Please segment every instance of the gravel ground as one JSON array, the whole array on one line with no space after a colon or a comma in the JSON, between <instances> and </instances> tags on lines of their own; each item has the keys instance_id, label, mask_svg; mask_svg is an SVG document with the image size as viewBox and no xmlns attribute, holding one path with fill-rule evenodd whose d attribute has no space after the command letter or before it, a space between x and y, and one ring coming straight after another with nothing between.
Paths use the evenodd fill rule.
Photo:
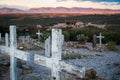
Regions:
<instances>
[{"instance_id":1,"label":"gravel ground","mask_svg":"<svg viewBox=\"0 0 120 80\"><path fill-rule=\"evenodd\" d=\"M111 52L113 51L101 52L91 51L84 49L78 49L78 50L76 49L75 51L80 54L92 55L93 56L82 58L83 59L69 60L65 61L75 65L78 64L84 66L85 66L86 69L90 69L92 68L96 70L97 71L97 75L101 77L104 77L105 79L106 80L120 80L120 52Z\"/></svg>"},{"instance_id":2,"label":"gravel ground","mask_svg":"<svg viewBox=\"0 0 120 80\"><path fill-rule=\"evenodd\" d=\"M97 76L104 78L106 79L104 80L120 80L120 52L118 51L119 52L106 51L104 52L90 51L86 49L73 49L75 53L84 55L88 55L89 56L80 59L66 60L64 61L70 64L77 65L81 65L85 67L86 69L90 69L92 68L96 70L97 72ZM34 64L34 66L32 63L31 65L35 67L34 73L36 73L42 76L43 80L45 79L45 76L47 80L48 77L49 79L50 77L50 70L44 67L42 67L38 65ZM43 54L44 51L29 51L30 53L34 53ZM46 75L48 76L47 78Z\"/></svg>"},{"instance_id":3,"label":"gravel ground","mask_svg":"<svg viewBox=\"0 0 120 80\"><path fill-rule=\"evenodd\" d=\"M91 69L92 68L96 70L97 72L97 76L105 78L105 80L120 80L120 51L116 52L110 51L100 52L94 51L90 51L86 49L82 49L78 48L80 49L71 49L75 52L74 53L78 54L85 55L88 57L84 57L80 59L76 59L70 60L72 59L66 60L65 61L65 62L70 64L83 66L87 69ZM27 65L32 65L34 68L33 72L30 74L23 75L18 77L19 79L17 80L25 80L25 79L24 78L28 76L28 77L26 80L30 80L29 78L30 78L29 76L34 75L42 79L39 80L50 80L50 78L51 74L50 69L47 68L39 65L37 65L31 62L31 63ZM44 54L44 50L39 50L37 51L26 51L29 52L32 54ZM62 74L61 73L62 77L67 77L70 75L63 73ZM31 59L32 61L32 56ZM35 79L38 80L40 79Z\"/></svg>"}]
</instances>

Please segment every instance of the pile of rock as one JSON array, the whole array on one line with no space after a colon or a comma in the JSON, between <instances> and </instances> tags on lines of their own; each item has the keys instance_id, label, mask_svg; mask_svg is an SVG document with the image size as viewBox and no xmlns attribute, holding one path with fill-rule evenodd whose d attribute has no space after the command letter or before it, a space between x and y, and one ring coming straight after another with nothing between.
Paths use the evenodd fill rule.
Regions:
<instances>
[{"instance_id":1,"label":"pile of rock","mask_svg":"<svg viewBox=\"0 0 120 80\"><path fill-rule=\"evenodd\" d=\"M92 46L90 46L87 44L81 44L78 42L65 42L64 45L65 47L78 48L84 48L90 50L92 50Z\"/></svg>"},{"instance_id":2,"label":"pile of rock","mask_svg":"<svg viewBox=\"0 0 120 80\"><path fill-rule=\"evenodd\" d=\"M22 43L18 42L18 49L23 50L35 50L44 49L44 47L43 43L38 41L34 41L33 43L29 43L25 42L27 43Z\"/></svg>"},{"instance_id":3,"label":"pile of rock","mask_svg":"<svg viewBox=\"0 0 120 80\"><path fill-rule=\"evenodd\" d=\"M74 54L75 53L74 50L68 49L63 49L62 54L65 55Z\"/></svg>"}]
</instances>

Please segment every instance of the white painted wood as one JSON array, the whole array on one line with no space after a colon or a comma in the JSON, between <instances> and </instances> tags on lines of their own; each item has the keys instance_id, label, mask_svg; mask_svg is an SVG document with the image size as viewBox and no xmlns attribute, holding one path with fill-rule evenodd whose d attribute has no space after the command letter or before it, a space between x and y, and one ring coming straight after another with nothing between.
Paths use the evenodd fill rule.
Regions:
<instances>
[{"instance_id":1,"label":"white painted wood","mask_svg":"<svg viewBox=\"0 0 120 80\"><path fill-rule=\"evenodd\" d=\"M62 31L59 29L52 29L52 48L51 46L52 53L52 57L47 57L35 54L34 57L34 62L37 64L47 67L51 69L51 73L52 75L51 80L60 80L59 70L60 71L67 71L69 73L77 75L81 77L82 79L85 75L84 76L85 72L85 68L81 67L74 66L66 63L62 61L61 60L61 55L62 57L60 50L63 50L61 49L62 47L62 35L61 37ZM10 80L15 80L17 79L16 58L18 58L26 61L30 61L30 54L26 52L22 51L16 49L17 46L16 41L16 27L14 26L10 26L10 47L0 46L0 51L3 53L9 54L11 59L10 62Z\"/></svg>"},{"instance_id":2,"label":"white painted wood","mask_svg":"<svg viewBox=\"0 0 120 80\"><path fill-rule=\"evenodd\" d=\"M0 46L0 52L4 54L10 55L10 48L5 46Z\"/></svg>"},{"instance_id":3,"label":"white painted wood","mask_svg":"<svg viewBox=\"0 0 120 80\"><path fill-rule=\"evenodd\" d=\"M62 38L63 38L62 34L62 30L60 28L58 32L59 34L58 35L59 41L58 45L60 46L58 46L59 50L58 53L59 51L58 56L59 54L59 60L63 59L62 58L62 47L63 43Z\"/></svg>"},{"instance_id":4,"label":"white painted wood","mask_svg":"<svg viewBox=\"0 0 120 80\"><path fill-rule=\"evenodd\" d=\"M18 58L25 61L29 61L30 59L29 53L24 51L18 50L17 49L13 51L14 53L14 57ZM3 53L9 55L10 55L10 50L11 52L10 47L2 46L0 46L0 50L2 54Z\"/></svg>"},{"instance_id":5,"label":"white painted wood","mask_svg":"<svg viewBox=\"0 0 120 80\"><path fill-rule=\"evenodd\" d=\"M38 64L39 65L46 66L44 67L52 68L52 62L51 58L50 58L36 54L34 56L34 63Z\"/></svg>"},{"instance_id":6,"label":"white painted wood","mask_svg":"<svg viewBox=\"0 0 120 80\"><path fill-rule=\"evenodd\" d=\"M60 63L60 69L58 70L62 71L72 74L76 75L82 78L86 77L85 76L85 67L80 66L78 67L79 66L74 66L66 63L62 61Z\"/></svg>"},{"instance_id":7,"label":"white painted wood","mask_svg":"<svg viewBox=\"0 0 120 80\"><path fill-rule=\"evenodd\" d=\"M14 56L19 59L26 61L29 61L30 59L29 53L24 51L19 50L15 50L14 53L15 55Z\"/></svg>"},{"instance_id":8,"label":"white painted wood","mask_svg":"<svg viewBox=\"0 0 120 80\"><path fill-rule=\"evenodd\" d=\"M61 71L65 71L69 73L74 74L82 78L85 76L85 68L81 67L74 66L66 63L62 61L61 61L60 57L62 56L60 50L63 50L61 49L62 47L62 35L61 37L62 31L59 29L52 29L52 49L51 47L52 53L52 57L50 58L44 57L46 56L36 55L34 57L34 62L37 64L47 67L51 69L51 73L52 75L51 80L60 80L60 77L59 72Z\"/></svg>"},{"instance_id":9,"label":"white painted wood","mask_svg":"<svg viewBox=\"0 0 120 80\"><path fill-rule=\"evenodd\" d=\"M17 64L17 58L16 60L14 53L14 49L15 51L17 47L17 43L16 40L17 42L16 37L16 26L12 26L14 25L10 26L10 80L17 80L17 67L16 62Z\"/></svg>"},{"instance_id":10,"label":"white painted wood","mask_svg":"<svg viewBox=\"0 0 120 80\"><path fill-rule=\"evenodd\" d=\"M7 48L9 45L9 37L7 32L5 35L5 44Z\"/></svg>"},{"instance_id":11,"label":"white painted wood","mask_svg":"<svg viewBox=\"0 0 120 80\"><path fill-rule=\"evenodd\" d=\"M50 44L51 44L50 41L50 37L48 37L45 41L45 56L50 57L51 50L50 47L51 47Z\"/></svg>"},{"instance_id":12,"label":"white painted wood","mask_svg":"<svg viewBox=\"0 0 120 80\"><path fill-rule=\"evenodd\" d=\"M38 29L38 32L36 33L38 36L39 41L40 39L40 34L41 36L40 29Z\"/></svg>"},{"instance_id":13,"label":"white painted wood","mask_svg":"<svg viewBox=\"0 0 120 80\"><path fill-rule=\"evenodd\" d=\"M99 38L99 44L101 47L102 43L102 38L103 38L105 37L101 35L101 32L98 37L97 35L96 37Z\"/></svg>"},{"instance_id":14,"label":"white painted wood","mask_svg":"<svg viewBox=\"0 0 120 80\"><path fill-rule=\"evenodd\" d=\"M60 42L61 38L60 40L61 36L61 30L59 29L52 29L52 50L51 48L52 52L52 58L55 58L57 60L62 60L59 58L61 55L59 51L61 50L59 50L61 45L61 40Z\"/></svg>"},{"instance_id":15,"label":"white painted wood","mask_svg":"<svg viewBox=\"0 0 120 80\"><path fill-rule=\"evenodd\" d=\"M63 71L71 74L73 74L78 76L82 78L84 78L85 77L85 67L82 67L82 66L74 66L70 64L68 64L62 61L57 61L57 64L56 64L56 61L54 61L54 59L51 58L48 58L44 56L42 56L37 54L34 55L34 63L38 64L38 65L41 65L49 68L52 69L51 73L52 72L52 75L54 75L54 76L52 76L52 79L54 77L56 78L56 80L59 80L59 78L57 79L57 77L55 77L55 76L58 76L59 77L58 73L59 74L59 71ZM52 80L53 80L53 79Z\"/></svg>"}]
</instances>

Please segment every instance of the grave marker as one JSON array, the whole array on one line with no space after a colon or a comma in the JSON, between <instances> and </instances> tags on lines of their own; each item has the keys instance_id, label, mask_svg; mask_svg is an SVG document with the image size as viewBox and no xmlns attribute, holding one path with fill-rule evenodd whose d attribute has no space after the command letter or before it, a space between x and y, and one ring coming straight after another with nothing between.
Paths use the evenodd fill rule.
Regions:
<instances>
[{"instance_id":1,"label":"grave marker","mask_svg":"<svg viewBox=\"0 0 120 80\"><path fill-rule=\"evenodd\" d=\"M39 29L38 32L35 34L38 35L38 39L40 40L40 36L41 34Z\"/></svg>"},{"instance_id":2,"label":"grave marker","mask_svg":"<svg viewBox=\"0 0 120 80\"><path fill-rule=\"evenodd\" d=\"M6 47L9 47L9 37L7 32L5 35L5 43Z\"/></svg>"},{"instance_id":3,"label":"grave marker","mask_svg":"<svg viewBox=\"0 0 120 80\"><path fill-rule=\"evenodd\" d=\"M50 35L45 41L45 54L47 57L51 57L50 56L51 51L50 46L51 48L50 43L51 45L50 40Z\"/></svg>"},{"instance_id":4,"label":"grave marker","mask_svg":"<svg viewBox=\"0 0 120 80\"><path fill-rule=\"evenodd\" d=\"M101 47L102 43L102 38L103 38L105 37L101 35L101 32L98 37L97 35L96 37L99 38L99 44Z\"/></svg>"},{"instance_id":5,"label":"grave marker","mask_svg":"<svg viewBox=\"0 0 120 80\"><path fill-rule=\"evenodd\" d=\"M52 50L52 55L51 57L47 57L36 54L34 56L34 62L37 64L47 67L51 69L51 73L52 75L51 80L60 80L59 70L60 71L65 71L69 73L74 74L82 78L85 77L85 68L83 67L74 66L66 63L62 61L61 62L61 58L62 54L60 50L61 50L62 46L62 38L61 40L62 31L59 29L52 29L52 45L51 52ZM10 80L17 80L17 69L16 65L17 61L17 58L27 61L30 61L30 53L24 52L26 51L17 50L16 47L17 49L16 34L16 26L10 26L10 47L2 46L0 46L0 49L1 53L8 53L6 54L10 55Z\"/></svg>"},{"instance_id":6,"label":"grave marker","mask_svg":"<svg viewBox=\"0 0 120 80\"><path fill-rule=\"evenodd\" d=\"M17 58L21 59L26 61L29 60L29 53L21 51L16 49L17 47L16 34L16 26L12 26L14 25L10 26L10 47L2 46L0 46L0 50L2 54L3 53L10 55L10 80L17 80L17 64L16 66L17 62Z\"/></svg>"},{"instance_id":7,"label":"grave marker","mask_svg":"<svg viewBox=\"0 0 120 80\"><path fill-rule=\"evenodd\" d=\"M60 77L59 72L61 71L65 71L69 73L71 73L77 75L82 78L85 77L85 68L81 67L74 66L66 63L62 61L61 60L61 56L62 56L60 52L61 49L59 48L62 48L61 45L62 47L61 42L62 39L61 38L62 31L59 29L52 29L52 45L51 49L52 53L52 56L48 58L48 57L43 56L36 54L35 54L34 58L34 62L37 64L47 67L51 69L51 73L52 75L51 80L60 80Z\"/></svg>"},{"instance_id":8,"label":"grave marker","mask_svg":"<svg viewBox=\"0 0 120 80\"><path fill-rule=\"evenodd\" d=\"M10 80L17 80L17 66L16 62L17 64L17 59L15 58L14 51L17 47L16 36L16 27L14 26L10 26Z\"/></svg>"}]
</instances>

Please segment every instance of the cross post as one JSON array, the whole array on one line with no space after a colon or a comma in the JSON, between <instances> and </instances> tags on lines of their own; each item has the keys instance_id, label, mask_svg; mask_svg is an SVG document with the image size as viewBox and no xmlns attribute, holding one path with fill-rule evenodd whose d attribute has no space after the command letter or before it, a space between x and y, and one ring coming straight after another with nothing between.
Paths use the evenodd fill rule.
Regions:
<instances>
[{"instance_id":1,"label":"cross post","mask_svg":"<svg viewBox=\"0 0 120 80\"><path fill-rule=\"evenodd\" d=\"M9 37L7 32L5 35L5 43L6 47L9 47Z\"/></svg>"},{"instance_id":2,"label":"cross post","mask_svg":"<svg viewBox=\"0 0 120 80\"><path fill-rule=\"evenodd\" d=\"M51 48L50 43L51 45L50 40L50 35L45 41L45 55L46 57L50 57L50 56L51 51L50 46Z\"/></svg>"},{"instance_id":3,"label":"cross post","mask_svg":"<svg viewBox=\"0 0 120 80\"><path fill-rule=\"evenodd\" d=\"M15 51L17 47L16 36L16 26L12 26L14 25L10 26L10 80L17 80L17 67L16 62L17 64L17 59L15 57L14 49Z\"/></svg>"},{"instance_id":4,"label":"cross post","mask_svg":"<svg viewBox=\"0 0 120 80\"><path fill-rule=\"evenodd\" d=\"M60 52L61 48L61 31L62 33L61 29L52 29L52 60L54 61L52 65L52 80L60 80L59 71L58 72L59 68L59 60L61 60L61 50Z\"/></svg>"}]
</instances>

